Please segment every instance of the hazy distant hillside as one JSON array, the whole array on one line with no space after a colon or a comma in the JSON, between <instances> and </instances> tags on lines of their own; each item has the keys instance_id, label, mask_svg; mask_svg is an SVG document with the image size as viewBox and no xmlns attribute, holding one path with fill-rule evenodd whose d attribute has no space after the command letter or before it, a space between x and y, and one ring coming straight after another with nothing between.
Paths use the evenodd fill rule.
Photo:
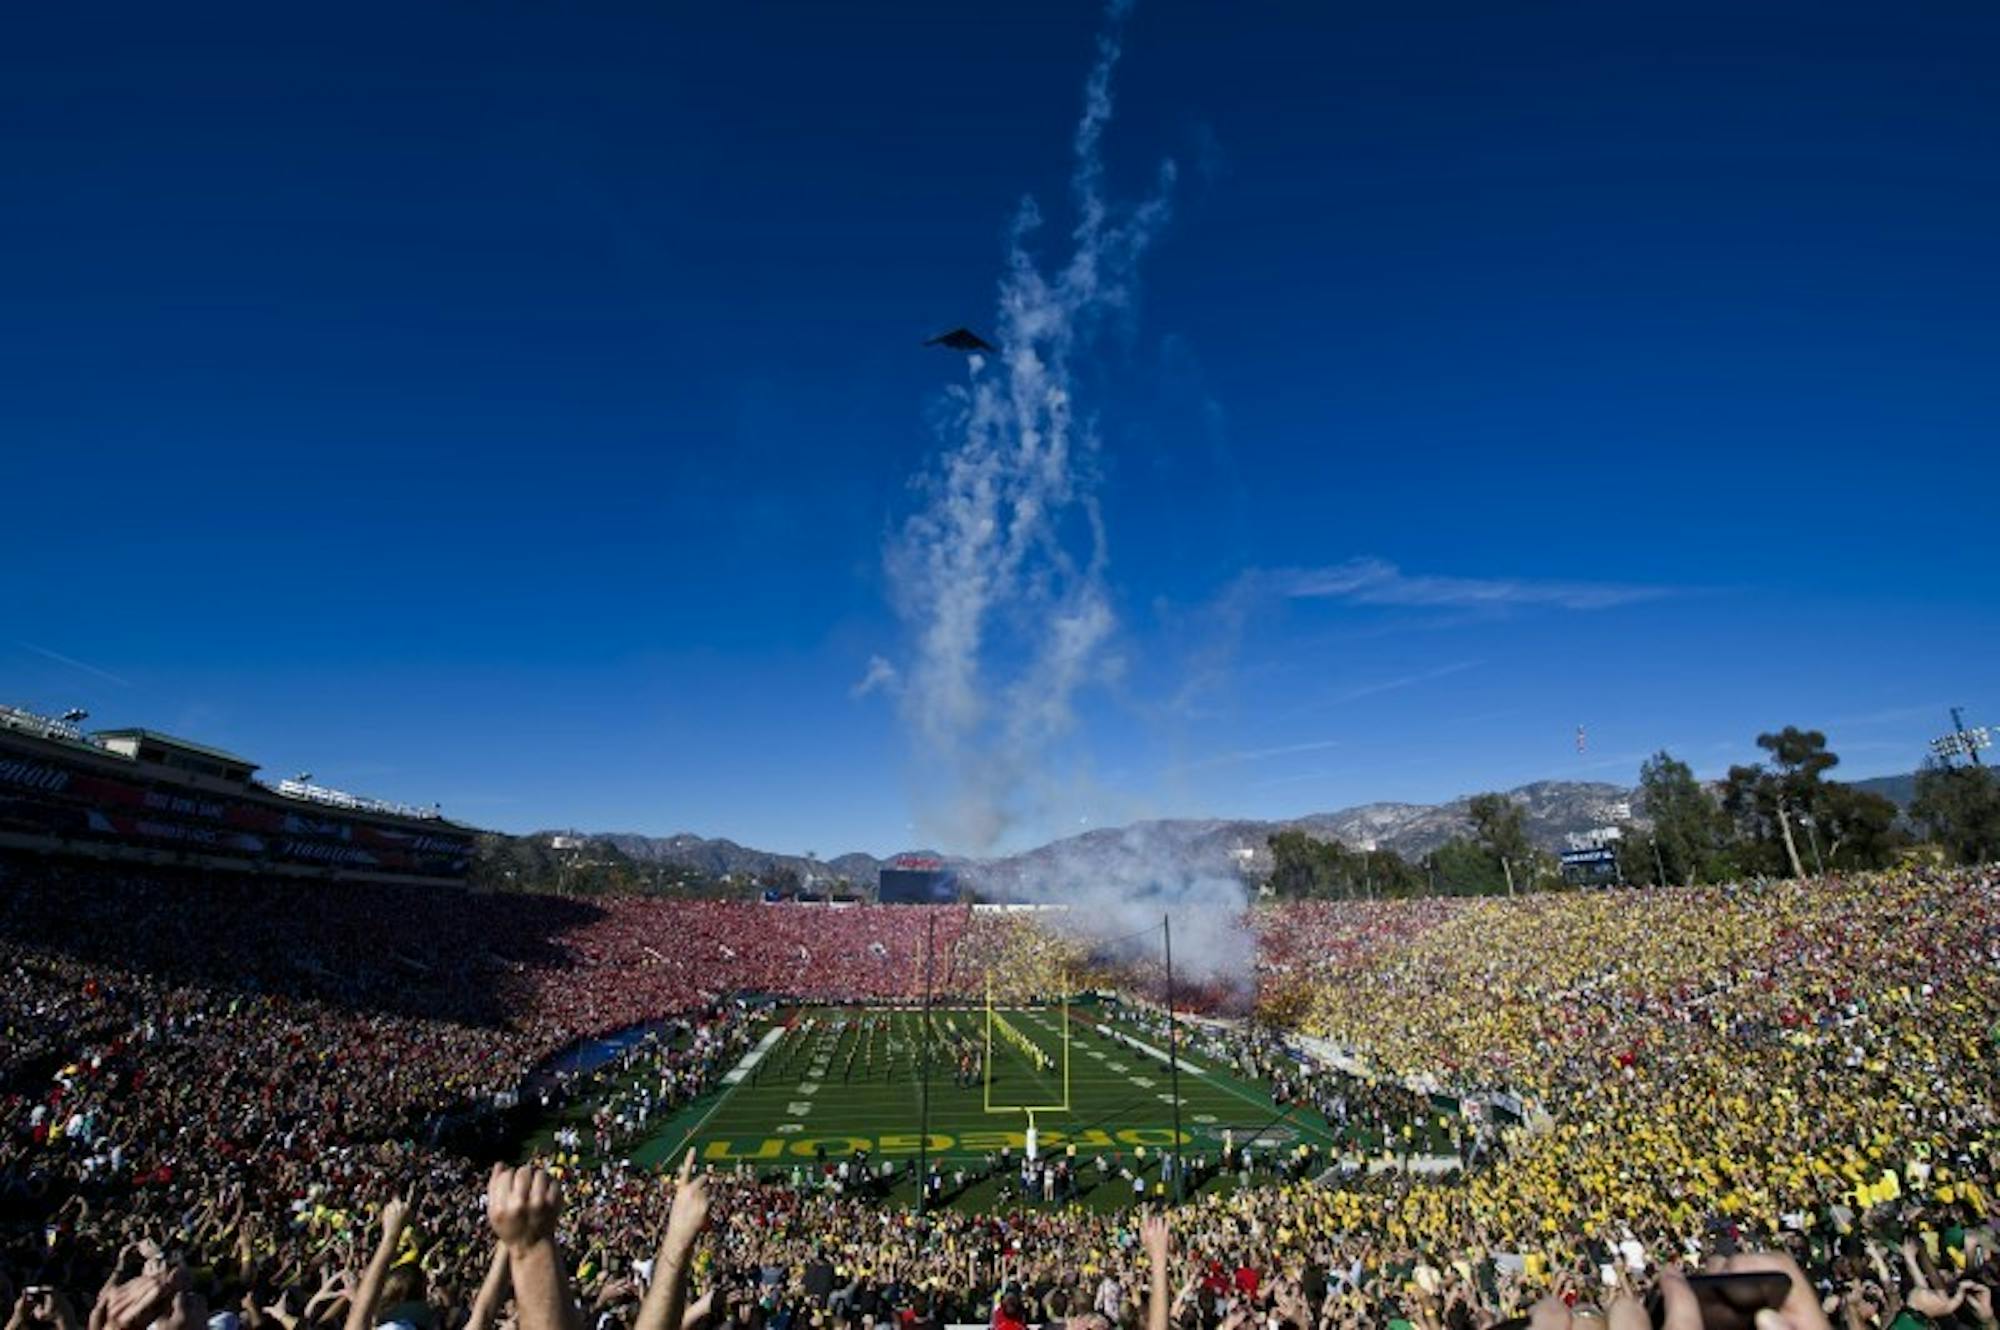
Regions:
<instances>
[{"instance_id":1,"label":"hazy distant hillside","mask_svg":"<svg viewBox=\"0 0 2000 1330\"><path fill-rule=\"evenodd\" d=\"M707 838L685 833L659 839L631 833L593 834L590 839L609 843L640 864L669 864L689 868L714 877L734 875L761 878L792 871L803 881L810 879L837 880L844 877L859 885L872 886L884 861L858 851L823 860L754 849L723 838Z\"/></svg>"},{"instance_id":2,"label":"hazy distant hillside","mask_svg":"<svg viewBox=\"0 0 2000 1330\"><path fill-rule=\"evenodd\" d=\"M1089 831L1017 854L986 860L945 857L970 884L999 897L1059 874L1114 877L1142 866L1192 876L1262 876L1270 870L1269 835L1291 827L1358 848L1381 848L1417 859L1455 836L1471 834L1466 797L1443 804L1376 803L1278 821L1239 819L1163 819ZM830 884L844 878L861 888L871 888L886 860L858 851L825 860L758 850L732 841L684 834L660 838L611 832L590 838L608 843L639 864L676 865L714 877L768 878L791 873L804 880ZM1608 783L1541 781L1507 792L1523 806L1529 837L1550 851L1562 848L1567 836L1643 815L1632 788ZM1913 793L1914 775L1869 778L1852 783L1906 807ZM935 851L911 851L937 858Z\"/></svg>"},{"instance_id":3,"label":"hazy distant hillside","mask_svg":"<svg viewBox=\"0 0 2000 1330\"><path fill-rule=\"evenodd\" d=\"M1312 834L1417 856L1470 829L1463 799L1444 805L1374 804L1285 821L1210 819L1167 819L1093 830L1014 855L988 860L947 858L974 886L999 895L1062 870L1073 875L1082 866L1101 864L1108 870L1139 857L1190 875L1261 876L1270 866L1267 838L1275 831L1296 826ZM836 881L844 877L859 886L872 886L885 860L858 851L823 860L759 850L725 839L683 834L660 838L627 833L607 833L590 837L613 846L638 864L673 864L709 875L760 878L795 872L801 880ZM1561 845L1565 835L1616 821L1617 807L1630 793L1615 785L1541 781L1511 792L1526 808L1529 833L1550 849Z\"/></svg>"},{"instance_id":4,"label":"hazy distant hillside","mask_svg":"<svg viewBox=\"0 0 2000 1330\"><path fill-rule=\"evenodd\" d=\"M1465 798L1441 805L1381 803L1280 821L1192 819L1150 821L1125 828L1101 829L1061 840L1023 854L967 867L967 875L977 883L1000 890L1050 874L1061 864L1074 873L1076 864L1144 856L1155 862L1164 860L1188 875L1263 877L1271 867L1267 838L1276 831L1297 828L1321 839L1337 839L1352 846L1392 850L1408 858L1420 857L1456 835L1471 833ZM1509 792L1524 808L1529 836L1548 849L1560 848L1567 835L1611 824L1630 816L1630 790L1605 783L1539 782Z\"/></svg>"},{"instance_id":5,"label":"hazy distant hillside","mask_svg":"<svg viewBox=\"0 0 2000 1330\"><path fill-rule=\"evenodd\" d=\"M1856 788L1887 798L1905 812L1915 797L1916 773L1902 774L1868 778L1846 782Z\"/></svg>"}]
</instances>

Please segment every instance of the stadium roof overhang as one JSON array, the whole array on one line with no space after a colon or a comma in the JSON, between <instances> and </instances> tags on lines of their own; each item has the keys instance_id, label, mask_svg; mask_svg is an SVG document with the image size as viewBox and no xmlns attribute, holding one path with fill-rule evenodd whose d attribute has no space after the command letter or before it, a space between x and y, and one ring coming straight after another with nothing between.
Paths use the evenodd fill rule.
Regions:
<instances>
[{"instance_id":1,"label":"stadium roof overhang","mask_svg":"<svg viewBox=\"0 0 2000 1330\"><path fill-rule=\"evenodd\" d=\"M125 740L145 744L231 766L243 768L246 773L258 770L258 764L223 750L144 728L129 728L98 731L92 736L101 741Z\"/></svg>"}]
</instances>

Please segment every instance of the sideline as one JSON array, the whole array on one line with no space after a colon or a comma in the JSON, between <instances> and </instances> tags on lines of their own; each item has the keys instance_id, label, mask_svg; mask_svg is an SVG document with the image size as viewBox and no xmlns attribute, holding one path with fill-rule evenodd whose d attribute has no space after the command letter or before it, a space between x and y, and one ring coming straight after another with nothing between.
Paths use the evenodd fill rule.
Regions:
<instances>
[{"instance_id":1,"label":"sideline","mask_svg":"<svg viewBox=\"0 0 2000 1330\"><path fill-rule=\"evenodd\" d=\"M1202 1069L1188 1062L1184 1056L1171 1058L1168 1053L1123 1032L1098 1023L1095 1028L1101 1035L1126 1045L1170 1067L1176 1064L1183 1073L1207 1080L1207 1073Z\"/></svg>"},{"instance_id":2,"label":"sideline","mask_svg":"<svg viewBox=\"0 0 2000 1330\"><path fill-rule=\"evenodd\" d=\"M725 1086L735 1086L745 1079L770 1050L784 1035L786 1027L775 1024L751 1050L747 1051L737 1065L720 1079Z\"/></svg>"},{"instance_id":3,"label":"sideline","mask_svg":"<svg viewBox=\"0 0 2000 1330\"><path fill-rule=\"evenodd\" d=\"M724 1089L716 1101L665 1155L664 1170L671 1170L677 1157L692 1144L704 1126L738 1090L750 1071L783 1036L788 1031L786 1026L778 1024L768 1031L754 1048L748 1051L735 1067L722 1078Z\"/></svg>"},{"instance_id":4,"label":"sideline","mask_svg":"<svg viewBox=\"0 0 2000 1330\"><path fill-rule=\"evenodd\" d=\"M1177 1060L1183 1070L1210 1083L1266 1114L1272 1113L1278 1106L1254 1096L1240 1088L1230 1075L1218 1075L1212 1078L1202 1069L1190 1065L1184 1056ZM1329 1148L1338 1147L1338 1134L1330 1128L1317 1128L1309 1121L1296 1118L1299 1105L1292 1105L1275 1114L1270 1125L1289 1120L1294 1128L1307 1135L1318 1137L1321 1144ZM1150 1055L1163 1063L1169 1063L1169 1054L1120 1031L1098 1023L1095 1028L1105 1035Z\"/></svg>"}]
</instances>

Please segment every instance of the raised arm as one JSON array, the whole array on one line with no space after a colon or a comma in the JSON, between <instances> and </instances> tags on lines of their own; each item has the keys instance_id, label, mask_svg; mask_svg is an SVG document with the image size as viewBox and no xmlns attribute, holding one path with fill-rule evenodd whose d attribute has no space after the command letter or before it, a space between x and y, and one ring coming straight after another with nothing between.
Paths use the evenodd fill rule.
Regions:
<instances>
[{"instance_id":1,"label":"raised arm","mask_svg":"<svg viewBox=\"0 0 2000 1330\"><path fill-rule=\"evenodd\" d=\"M328 1312L324 1320L330 1324L331 1319L330 1310L349 1298L352 1287L352 1274L344 1269L334 1269L324 1279L320 1287L306 1304L300 1318L309 1324L320 1324L323 1311Z\"/></svg>"},{"instance_id":2,"label":"raised arm","mask_svg":"<svg viewBox=\"0 0 2000 1330\"><path fill-rule=\"evenodd\" d=\"M409 1216L409 1206L399 1198L384 1203L381 1212L382 1233L374 1254L350 1302L345 1322L345 1330L373 1330L381 1293L389 1271L394 1262Z\"/></svg>"},{"instance_id":3,"label":"raised arm","mask_svg":"<svg viewBox=\"0 0 2000 1330\"><path fill-rule=\"evenodd\" d=\"M1168 1265L1170 1242L1169 1226L1163 1213L1146 1216L1141 1225L1142 1244L1148 1258L1150 1268L1149 1277L1150 1282L1146 1313L1147 1330L1167 1330L1170 1318L1170 1302Z\"/></svg>"},{"instance_id":4,"label":"raised arm","mask_svg":"<svg viewBox=\"0 0 2000 1330\"><path fill-rule=\"evenodd\" d=\"M679 1330L683 1319L688 1281L688 1267L694 1247L707 1220L709 1204L705 1178L695 1174L695 1151L690 1147L680 1171L665 1235L657 1249L652 1281L647 1289L634 1330Z\"/></svg>"},{"instance_id":5,"label":"raised arm","mask_svg":"<svg viewBox=\"0 0 2000 1330\"><path fill-rule=\"evenodd\" d=\"M109 1330L140 1330L170 1316L185 1287L185 1274L177 1268L145 1274L107 1289L103 1296L104 1326Z\"/></svg>"},{"instance_id":6,"label":"raised arm","mask_svg":"<svg viewBox=\"0 0 2000 1330\"><path fill-rule=\"evenodd\" d=\"M496 1164L489 1181L488 1205L489 1220L506 1253L521 1330L573 1330L573 1307L555 1234L563 1200L556 1180L533 1165L512 1169Z\"/></svg>"},{"instance_id":7,"label":"raised arm","mask_svg":"<svg viewBox=\"0 0 2000 1330\"><path fill-rule=\"evenodd\" d=\"M466 1330L490 1330L507 1296L509 1285L509 1259L505 1244L496 1243L484 1278L471 1308Z\"/></svg>"},{"instance_id":8,"label":"raised arm","mask_svg":"<svg viewBox=\"0 0 2000 1330\"><path fill-rule=\"evenodd\" d=\"M237 1273L239 1281L253 1287L257 1282L258 1253L257 1249L258 1225L255 1217L244 1214L239 1208L233 1224L236 1242Z\"/></svg>"},{"instance_id":9,"label":"raised arm","mask_svg":"<svg viewBox=\"0 0 2000 1330\"><path fill-rule=\"evenodd\" d=\"M1912 1289L1923 1290L1934 1288L1934 1283L1921 1263L1916 1240L1910 1237L1905 1237L1899 1246L1904 1265L1910 1276Z\"/></svg>"}]
</instances>

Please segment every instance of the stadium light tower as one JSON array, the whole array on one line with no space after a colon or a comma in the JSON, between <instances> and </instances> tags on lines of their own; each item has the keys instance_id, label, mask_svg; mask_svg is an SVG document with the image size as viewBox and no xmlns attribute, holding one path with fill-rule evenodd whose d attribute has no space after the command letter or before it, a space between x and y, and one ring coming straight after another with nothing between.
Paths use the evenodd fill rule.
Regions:
<instances>
[{"instance_id":1,"label":"stadium light tower","mask_svg":"<svg viewBox=\"0 0 2000 1330\"><path fill-rule=\"evenodd\" d=\"M1991 746L1992 740L1988 727L1982 726L1967 728L1962 719L1962 708L1954 706L1949 709L1953 722L1953 731L1932 740L1930 746L1933 754L1949 765L1954 758L1966 758L1975 766L1982 766L1983 762L1979 755L1980 750Z\"/></svg>"},{"instance_id":2,"label":"stadium light tower","mask_svg":"<svg viewBox=\"0 0 2000 1330\"><path fill-rule=\"evenodd\" d=\"M62 713L61 719L66 723L75 724L87 719L90 713L82 708L71 708Z\"/></svg>"}]
</instances>

